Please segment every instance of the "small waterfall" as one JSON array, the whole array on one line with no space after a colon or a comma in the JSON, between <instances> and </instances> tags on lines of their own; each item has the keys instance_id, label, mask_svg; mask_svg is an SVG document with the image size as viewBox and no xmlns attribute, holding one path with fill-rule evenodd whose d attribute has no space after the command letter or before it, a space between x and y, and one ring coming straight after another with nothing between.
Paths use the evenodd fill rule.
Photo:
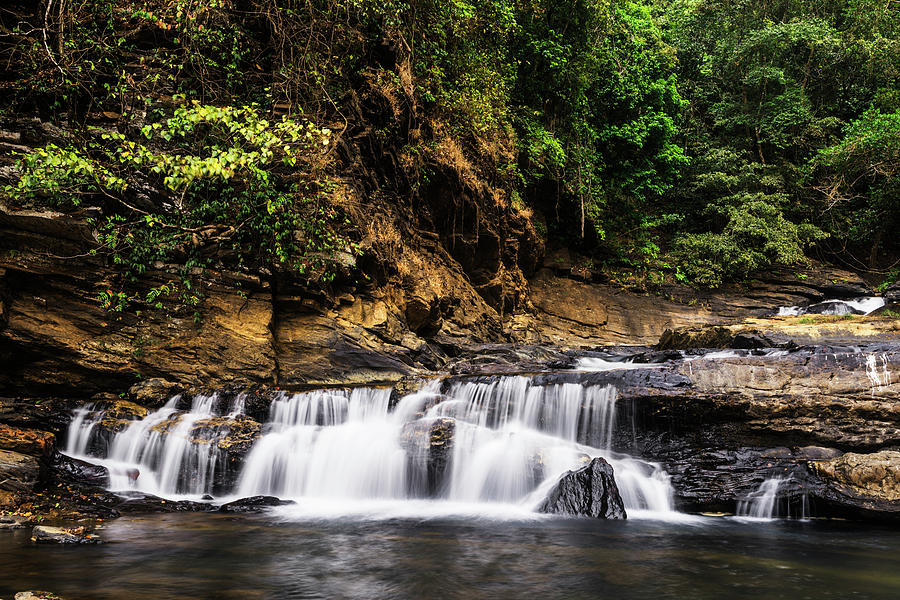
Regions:
<instances>
[{"instance_id":1,"label":"small waterfall","mask_svg":"<svg viewBox=\"0 0 900 600\"><path fill-rule=\"evenodd\" d=\"M886 300L882 297L870 296L868 297L859 297L851 300L831 299L823 300L811 305L803 306L785 306L778 309L777 316L797 316L812 313L826 315L843 315L858 314L867 315L884 306Z\"/></svg>"},{"instance_id":2,"label":"small waterfall","mask_svg":"<svg viewBox=\"0 0 900 600\"><path fill-rule=\"evenodd\" d=\"M739 502L737 513L739 516L763 519L772 519L776 514L775 510L779 489L784 481L781 477L778 477L766 479L757 490L749 494L747 498Z\"/></svg>"},{"instance_id":3,"label":"small waterfall","mask_svg":"<svg viewBox=\"0 0 900 600\"><path fill-rule=\"evenodd\" d=\"M110 491L138 491L166 497L183 496L199 496L216 492L214 484L217 469L223 468L218 446L195 435L198 427L209 427L215 431L214 408L218 402L218 394L196 396L189 411L180 411L177 406L181 400L180 396L173 397L161 408L141 420L133 421L129 426L115 434L109 444L105 456L98 457L88 454L88 447L94 430L104 415L79 408L70 426L66 453L77 458L98 463L108 467L110 474ZM233 415L242 409L242 400L236 400L232 410Z\"/></svg>"},{"instance_id":4,"label":"small waterfall","mask_svg":"<svg viewBox=\"0 0 900 600\"><path fill-rule=\"evenodd\" d=\"M93 404L89 404L75 410L73 419L69 426L65 453L72 456L83 456L87 454L88 446L95 430L100 421L100 417L95 413Z\"/></svg>"},{"instance_id":5,"label":"small waterfall","mask_svg":"<svg viewBox=\"0 0 900 600\"><path fill-rule=\"evenodd\" d=\"M105 457L86 457L111 469L111 490L136 490L166 497L189 495L248 496L263 494L304 501L317 499L338 507L343 502L428 499L458 503L490 503L529 508L537 505L564 472L578 468L600 455L612 464L624 503L629 511L673 512L673 493L667 474L657 465L611 451L616 422L616 389L611 386L572 383L536 385L530 377L514 376L475 381L460 381L447 385L436 379L392 405L390 388L332 389L275 396L260 438L254 443L230 487L222 487L224 461L217 446L197 434L223 420L243 418L244 397L237 396L227 416L216 416L217 395L195 397L189 411L178 410L180 398L172 398L165 406L114 435ZM83 459L98 416L87 408L77 413L70 428L69 449Z\"/></svg>"},{"instance_id":6,"label":"small waterfall","mask_svg":"<svg viewBox=\"0 0 900 600\"><path fill-rule=\"evenodd\" d=\"M886 354L881 354L879 367L879 357L875 354L866 354L866 373L872 385L872 394L874 395L876 391L881 392L887 386L891 385L891 375L888 366Z\"/></svg>"}]
</instances>

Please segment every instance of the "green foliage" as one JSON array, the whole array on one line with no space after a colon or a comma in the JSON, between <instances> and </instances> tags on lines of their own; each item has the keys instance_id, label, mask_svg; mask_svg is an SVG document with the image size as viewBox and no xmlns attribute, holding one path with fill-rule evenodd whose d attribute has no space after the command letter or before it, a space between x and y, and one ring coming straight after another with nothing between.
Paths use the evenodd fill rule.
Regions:
<instances>
[{"instance_id":1,"label":"green foliage","mask_svg":"<svg viewBox=\"0 0 900 600\"><path fill-rule=\"evenodd\" d=\"M826 207L825 215L830 221L830 227L844 238L856 243L879 244L885 232L894 229L900 222L900 205L897 201L900 190L900 110L890 113L883 113L876 108L864 113L847 127L844 137L836 143L820 150L811 161L810 170L818 189L823 192Z\"/></svg>"},{"instance_id":2,"label":"green foliage","mask_svg":"<svg viewBox=\"0 0 900 600\"><path fill-rule=\"evenodd\" d=\"M672 186L686 157L674 142L682 101L676 89L674 72L674 51L664 43L646 7L634 2L583 0L575 3L546 0L521 6L520 27L514 43L519 70L513 97L519 108L521 162L531 197L546 213L563 215L554 224L558 231L577 231L576 239L588 237L598 250L621 258L646 253L653 248L653 234L647 224L658 216L658 202ZM546 191L552 184L556 193L547 198Z\"/></svg>"},{"instance_id":3,"label":"green foliage","mask_svg":"<svg viewBox=\"0 0 900 600\"><path fill-rule=\"evenodd\" d=\"M716 253L684 269L699 283L716 284L724 279L744 277L750 269L804 260L802 248L817 241L819 249L843 254L843 263L853 259L853 239L877 244L877 222L894 223L886 202L879 203L877 189L868 203L841 200L848 189L840 182L860 182L850 162L839 163L838 156L848 148L836 146L845 124L860 118L873 104L888 106L895 102L900 77L900 47L896 16L875 0L748 0L736 3L725 0L661 0L658 4L666 37L679 51L679 90L689 103L684 132L684 146L695 159L685 173L685 185L670 196L670 210L684 214L684 230L674 237L677 260L690 260L689 246L716 248ZM762 216L773 232L769 235L737 235Z\"/></svg>"},{"instance_id":4,"label":"green foliage","mask_svg":"<svg viewBox=\"0 0 900 600\"><path fill-rule=\"evenodd\" d=\"M147 123L130 135L108 130L94 130L81 142L65 149L52 144L24 157L20 164L21 178L5 192L18 202L39 200L66 210L88 204L102 206L105 215L96 220L98 248L133 277L141 276L153 263L181 262L181 281L152 289L145 297L146 304L159 308L161 296L177 298L181 305L196 306L201 294L194 276L217 259L235 267L291 268L307 275L313 282L333 279L337 264L332 258L339 250L353 252L355 247L342 231L342 215L327 201L328 183L317 174L324 167L323 156L330 139L330 130L318 128L308 121L287 118L271 121L262 117L256 106L214 107L194 102L177 107L167 118ZM134 294L107 289L98 298L106 309L119 312L136 299Z\"/></svg>"},{"instance_id":5,"label":"green foliage","mask_svg":"<svg viewBox=\"0 0 900 600\"><path fill-rule=\"evenodd\" d=\"M805 260L804 248L826 236L822 231L812 225L797 225L787 220L778 208L761 199L749 199L740 205L731 207L727 210L727 223L721 233L680 234L674 241L674 250L688 278L694 283L708 287L716 287L726 280L742 279L757 269L773 265L792 265Z\"/></svg>"},{"instance_id":6,"label":"green foliage","mask_svg":"<svg viewBox=\"0 0 900 600\"><path fill-rule=\"evenodd\" d=\"M637 0L240 0L103 0L55 5L59 10L12 22L0 15L8 40L0 54L16 78L2 90L6 112L33 111L75 133L22 158L20 179L6 190L16 200L68 210L101 209L96 221L99 249L136 278L156 262L182 264L181 273L150 299L128 290L106 290L99 300L115 312L138 301L154 306L166 298L189 306L201 296L193 274L216 263L238 267L291 268L320 283L335 275L334 254L351 250L344 217L327 201L335 178L329 153L368 127L374 151L399 157L401 176L388 178L380 197L403 198L430 193L436 162L449 161L489 188L501 207L536 216L535 226L549 243L570 245L599 264L714 286L767 266L801 264L810 246L874 268L880 253L900 253L900 240L885 234L900 223L897 205L900 126L900 13L883 0L653 0L649 5ZM334 136L312 122L336 124Z\"/></svg>"}]
</instances>

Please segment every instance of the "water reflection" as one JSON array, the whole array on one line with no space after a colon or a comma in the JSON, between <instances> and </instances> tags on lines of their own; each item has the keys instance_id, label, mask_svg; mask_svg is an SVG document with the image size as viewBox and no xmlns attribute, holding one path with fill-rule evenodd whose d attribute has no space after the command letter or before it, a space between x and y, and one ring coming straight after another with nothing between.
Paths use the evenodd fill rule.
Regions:
<instances>
[{"instance_id":1,"label":"water reflection","mask_svg":"<svg viewBox=\"0 0 900 600\"><path fill-rule=\"evenodd\" d=\"M124 518L111 523L101 532L109 544L86 547L32 546L27 531L0 534L0 596L26 589L48 589L74 599L243 598L625 598L897 598L900 592L900 532L846 523L742 523L735 520L709 518L698 524L645 521L605 522L571 519L495 523L469 520L335 521L284 522L267 516L249 517L187 514Z\"/></svg>"}]
</instances>

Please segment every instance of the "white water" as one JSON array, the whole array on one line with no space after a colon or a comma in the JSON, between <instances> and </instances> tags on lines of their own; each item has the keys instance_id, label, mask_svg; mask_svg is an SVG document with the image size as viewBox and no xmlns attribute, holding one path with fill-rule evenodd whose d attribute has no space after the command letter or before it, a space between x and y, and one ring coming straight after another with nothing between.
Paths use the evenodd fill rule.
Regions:
<instances>
[{"instance_id":1,"label":"white water","mask_svg":"<svg viewBox=\"0 0 900 600\"><path fill-rule=\"evenodd\" d=\"M217 492L220 498L263 494L292 499L316 513L339 514L378 512L419 511L423 504L438 512L478 512L473 507L482 506L485 513L523 514L537 505L565 471L579 468L596 456L604 456L614 468L616 480L629 516L674 516L671 483L660 466L610 451L615 425L616 390L610 386L583 386L579 384L534 385L528 377L505 377L483 382L457 382L441 395L439 381L401 399L391 410L389 389L328 390L280 396L273 401L263 435L249 452L234 490L215 490L214 481L222 459L215 445L191 439L191 428L212 415L216 397L198 397L188 413L175 410L177 399L114 436L106 457L84 457L92 432L87 415L77 416L70 429L69 447L73 455L109 466L113 490L133 489L165 497L197 496ZM442 472L428 458L441 448L441 440L432 440L432 426L437 425L452 433Z\"/></svg>"},{"instance_id":2,"label":"white water","mask_svg":"<svg viewBox=\"0 0 900 600\"><path fill-rule=\"evenodd\" d=\"M872 296L874 297L862 297L851 300L839 300L835 299L825 300L815 303L819 304L823 302L836 303L835 306L824 311L820 314L829 315L841 315L852 314L856 311L861 311L862 314L869 314L884 306L885 302L884 298ZM780 307L777 314L779 316L795 316L807 314L808 306L788 306L786 307Z\"/></svg>"},{"instance_id":3,"label":"white water","mask_svg":"<svg viewBox=\"0 0 900 600\"><path fill-rule=\"evenodd\" d=\"M113 491L138 491L164 497L196 497L212 493L216 469L220 467L219 452L216 444L198 443L192 439L191 430L203 420L214 416L213 407L218 399L216 393L208 396L196 395L190 411L179 411L176 406L181 396L174 396L161 408L114 435L104 457L87 456L86 451L92 434L103 413L76 412L76 418L70 426L66 453L74 457L103 465L109 469L110 481L109 489ZM242 397L237 404L233 410L242 410Z\"/></svg>"},{"instance_id":4,"label":"white water","mask_svg":"<svg viewBox=\"0 0 900 600\"><path fill-rule=\"evenodd\" d=\"M99 419L94 418L93 403L75 410L73 419L69 427L67 443L65 452L72 456L82 456L86 455L89 443L96 427L99 423Z\"/></svg>"},{"instance_id":5,"label":"white water","mask_svg":"<svg viewBox=\"0 0 900 600\"><path fill-rule=\"evenodd\" d=\"M646 364L639 364L633 363L633 359L627 359L623 361L612 361L597 357L582 357L577 360L574 367L575 370L584 371L604 371L643 368L653 366Z\"/></svg>"},{"instance_id":6,"label":"white water","mask_svg":"<svg viewBox=\"0 0 900 600\"><path fill-rule=\"evenodd\" d=\"M784 480L781 478L778 477L765 480L756 491L749 494L747 498L738 503L738 516L760 519L772 519L775 515L776 501L778 497L778 492Z\"/></svg>"},{"instance_id":7,"label":"white water","mask_svg":"<svg viewBox=\"0 0 900 600\"><path fill-rule=\"evenodd\" d=\"M886 354L882 354L879 356L875 354L866 354L866 373L872 385L872 394L883 391L883 389L891 384L891 374L888 368L888 364Z\"/></svg>"}]
</instances>

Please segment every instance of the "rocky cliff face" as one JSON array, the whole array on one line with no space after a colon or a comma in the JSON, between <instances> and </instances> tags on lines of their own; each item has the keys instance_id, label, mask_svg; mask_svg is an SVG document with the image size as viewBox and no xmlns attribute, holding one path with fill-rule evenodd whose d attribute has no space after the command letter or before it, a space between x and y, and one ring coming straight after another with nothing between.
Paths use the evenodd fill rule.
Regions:
<instances>
[{"instance_id":1,"label":"rocky cliff face","mask_svg":"<svg viewBox=\"0 0 900 600\"><path fill-rule=\"evenodd\" d=\"M701 325L774 311L778 305L824 296L837 284L779 287L777 282L759 282L749 299L729 293L671 301L656 296L630 293L607 283L575 278L575 271L550 260L527 281L525 269L533 267L536 249L517 262L488 262L493 272L515 273L516 284L498 296L487 293L472 269L481 269L477 253L460 263L435 233L433 237L409 230L392 267L395 272L364 284L343 282L328 293L308 290L288 275L207 271L203 278L203 300L196 312L181 309L169 312L144 306L130 312L102 311L96 297L120 274L89 253L94 233L83 219L54 213L0 209L0 355L6 367L0 375L0 389L6 395L61 395L88 397L101 392L118 393L142 378L161 378L184 385L268 384L292 387L396 380L410 373L444 369L475 343L522 343L583 347L612 343L653 344L666 329L687 325ZM146 288L170 281L177 266L159 265L145 280ZM842 273L845 296L862 283Z\"/></svg>"}]
</instances>

